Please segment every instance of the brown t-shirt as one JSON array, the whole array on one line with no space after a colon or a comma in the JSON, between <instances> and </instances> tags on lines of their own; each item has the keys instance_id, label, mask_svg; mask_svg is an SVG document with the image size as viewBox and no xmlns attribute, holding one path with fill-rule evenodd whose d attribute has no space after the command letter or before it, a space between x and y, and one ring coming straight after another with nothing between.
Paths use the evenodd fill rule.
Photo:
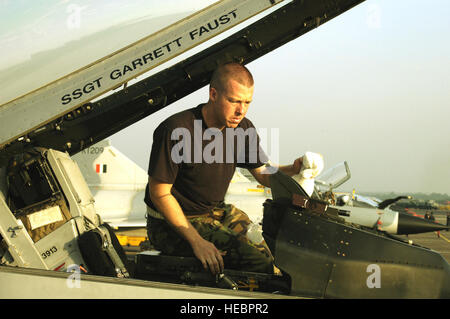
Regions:
<instances>
[{"instance_id":1,"label":"brown t-shirt","mask_svg":"<svg viewBox=\"0 0 450 319\"><path fill-rule=\"evenodd\" d=\"M244 118L236 129L226 128L221 131L215 128L207 128L201 112L204 103L195 108L189 109L173 115L161 123L154 132L148 172L149 176L164 183L173 184L172 194L178 201L186 216L206 213L223 201L230 182L236 167L253 169L264 165L268 160L266 155L259 145L259 138L253 125L250 120ZM155 209L149 197L148 184L144 201L149 206Z\"/></svg>"}]
</instances>

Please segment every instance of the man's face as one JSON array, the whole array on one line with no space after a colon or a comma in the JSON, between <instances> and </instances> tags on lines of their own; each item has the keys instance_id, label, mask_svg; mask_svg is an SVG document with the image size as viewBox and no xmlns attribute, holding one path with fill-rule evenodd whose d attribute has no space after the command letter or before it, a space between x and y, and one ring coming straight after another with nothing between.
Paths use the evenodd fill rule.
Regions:
<instances>
[{"instance_id":1,"label":"man's face","mask_svg":"<svg viewBox=\"0 0 450 319\"><path fill-rule=\"evenodd\" d=\"M233 128L237 127L246 114L252 99L254 88L243 85L234 80L229 80L226 84L223 90L216 90L215 88L211 88L210 93L210 97L213 101L215 105L216 120L220 126Z\"/></svg>"}]
</instances>

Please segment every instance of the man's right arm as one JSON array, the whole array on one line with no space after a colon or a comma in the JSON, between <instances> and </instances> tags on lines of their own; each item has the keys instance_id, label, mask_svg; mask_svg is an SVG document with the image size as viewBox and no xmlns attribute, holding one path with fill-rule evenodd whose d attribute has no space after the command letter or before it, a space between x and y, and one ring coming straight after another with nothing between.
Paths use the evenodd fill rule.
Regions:
<instances>
[{"instance_id":1,"label":"man's right arm","mask_svg":"<svg viewBox=\"0 0 450 319\"><path fill-rule=\"evenodd\" d=\"M212 273L215 274L222 272L224 268L221 252L214 246L214 244L202 238L183 213L182 209L175 197L171 193L172 184L163 183L153 178L149 177L149 191L150 199L157 209L158 211L162 213L166 220L184 239L188 241L192 248L195 255L202 263L205 269L209 268Z\"/></svg>"}]
</instances>

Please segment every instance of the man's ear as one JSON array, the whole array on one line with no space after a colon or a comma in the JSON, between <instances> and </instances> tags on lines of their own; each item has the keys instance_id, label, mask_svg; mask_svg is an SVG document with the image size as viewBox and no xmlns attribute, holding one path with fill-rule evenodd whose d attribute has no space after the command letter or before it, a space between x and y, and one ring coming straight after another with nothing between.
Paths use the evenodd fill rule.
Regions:
<instances>
[{"instance_id":1,"label":"man's ear","mask_svg":"<svg viewBox=\"0 0 450 319\"><path fill-rule=\"evenodd\" d=\"M214 102L216 101L217 97L218 94L216 89L214 87L210 87L209 92L209 99Z\"/></svg>"}]
</instances>

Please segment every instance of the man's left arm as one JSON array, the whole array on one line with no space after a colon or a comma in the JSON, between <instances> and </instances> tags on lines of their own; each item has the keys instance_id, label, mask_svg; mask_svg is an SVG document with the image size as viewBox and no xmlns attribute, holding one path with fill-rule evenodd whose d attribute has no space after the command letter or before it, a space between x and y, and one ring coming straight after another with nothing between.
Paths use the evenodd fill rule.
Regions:
<instances>
[{"instance_id":1,"label":"man's left arm","mask_svg":"<svg viewBox=\"0 0 450 319\"><path fill-rule=\"evenodd\" d=\"M250 172L259 183L266 187L270 187L270 176L273 172L274 167L268 167L264 165L257 168L249 170ZM290 165L278 166L277 169L281 171L285 174L289 176L293 176L299 174L302 164L303 160L303 156L298 158Z\"/></svg>"}]
</instances>

